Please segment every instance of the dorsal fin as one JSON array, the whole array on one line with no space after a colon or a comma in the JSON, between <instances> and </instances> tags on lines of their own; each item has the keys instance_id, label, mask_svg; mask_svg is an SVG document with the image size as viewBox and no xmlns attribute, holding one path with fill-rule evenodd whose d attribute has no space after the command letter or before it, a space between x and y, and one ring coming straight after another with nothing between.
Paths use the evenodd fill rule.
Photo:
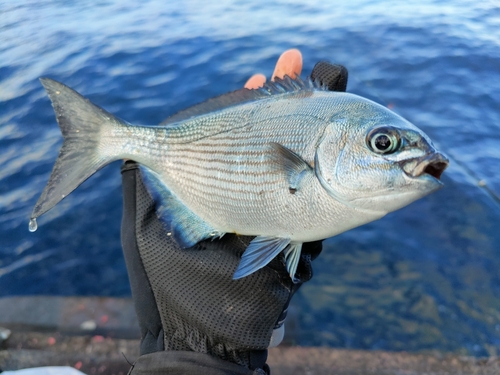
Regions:
<instances>
[{"instance_id":1,"label":"dorsal fin","mask_svg":"<svg viewBox=\"0 0 500 375\"><path fill-rule=\"evenodd\" d=\"M190 118L226 108L243 103L266 98L273 95L297 92L303 90L327 90L324 86L320 85L318 80L312 81L309 77L303 81L298 75L295 80L286 75L283 79L275 78L275 82L268 82L261 88L251 90L244 88L209 99L208 100L176 113L159 124L162 126L182 121Z\"/></svg>"}]
</instances>

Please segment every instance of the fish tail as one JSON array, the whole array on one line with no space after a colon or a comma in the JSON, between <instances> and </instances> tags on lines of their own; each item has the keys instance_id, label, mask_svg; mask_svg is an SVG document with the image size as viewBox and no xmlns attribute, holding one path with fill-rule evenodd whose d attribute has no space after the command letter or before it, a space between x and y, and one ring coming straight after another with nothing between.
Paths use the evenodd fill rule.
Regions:
<instances>
[{"instance_id":1,"label":"fish tail","mask_svg":"<svg viewBox=\"0 0 500 375\"><path fill-rule=\"evenodd\" d=\"M49 210L74 190L89 177L103 167L113 161L119 159L115 156L106 155L106 150L101 144L101 134L105 131L117 125L124 125L121 121L101 108L95 105L72 89L58 82L48 78L39 79L47 92L53 106L58 123L64 139L62 146L48 182L33 210L30 223L30 230L36 230L36 218Z\"/></svg>"}]
</instances>

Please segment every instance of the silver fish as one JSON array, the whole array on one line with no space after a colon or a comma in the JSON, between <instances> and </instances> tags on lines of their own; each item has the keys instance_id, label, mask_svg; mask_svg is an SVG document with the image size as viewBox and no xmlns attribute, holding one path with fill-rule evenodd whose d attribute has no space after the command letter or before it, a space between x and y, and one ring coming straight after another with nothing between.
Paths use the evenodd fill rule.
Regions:
<instances>
[{"instance_id":1,"label":"silver fish","mask_svg":"<svg viewBox=\"0 0 500 375\"><path fill-rule=\"evenodd\" d=\"M173 116L160 126L134 126L117 118L62 84L47 78L40 79L52 102L64 141L50 178L31 215L30 230L36 230L36 218L53 207L95 172L116 159L132 159L139 163L148 190L156 202L157 213L169 232L180 246L187 248L204 239L220 237L227 233L256 236L246 250L234 275L235 279L242 278L261 268L283 251L290 277L294 278L303 243L327 238L380 218L442 187L440 176L448 164L447 158L436 150L427 136L415 126L386 108L364 98L349 93L328 91L314 81L286 78L256 90L239 90L208 101Z\"/></svg>"}]
</instances>

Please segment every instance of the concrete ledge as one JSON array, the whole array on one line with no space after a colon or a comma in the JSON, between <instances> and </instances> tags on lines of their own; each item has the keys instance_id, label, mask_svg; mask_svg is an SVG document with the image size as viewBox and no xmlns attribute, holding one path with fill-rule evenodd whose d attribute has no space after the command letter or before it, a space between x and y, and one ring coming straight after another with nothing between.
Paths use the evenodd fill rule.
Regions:
<instances>
[{"instance_id":1,"label":"concrete ledge","mask_svg":"<svg viewBox=\"0 0 500 375\"><path fill-rule=\"evenodd\" d=\"M305 374L316 375L334 374L339 375L483 375L500 375L500 359L496 358L481 359L465 357L383 352L379 351L363 351L341 350L325 348L279 347L270 350L268 363L271 367L273 375ZM133 363L138 356L139 340L113 339L100 336L66 336L56 333L23 332L18 334L14 332L9 339L7 349L0 352L0 370L13 370L30 367L54 365L59 366L72 366L89 375L97 374L126 375L130 367L129 362Z\"/></svg>"},{"instance_id":2,"label":"concrete ledge","mask_svg":"<svg viewBox=\"0 0 500 375\"><path fill-rule=\"evenodd\" d=\"M0 298L0 326L19 331L56 331L71 334L95 334L119 338L140 338L140 334L134 307L132 300L125 298L89 297L27 296L29 297L14 297Z\"/></svg>"},{"instance_id":3,"label":"concrete ledge","mask_svg":"<svg viewBox=\"0 0 500 375\"><path fill-rule=\"evenodd\" d=\"M133 362L139 355L139 346L138 333L132 301L127 299L100 298L18 297L0 299L0 326L8 327L12 332L2 345L4 350L0 350L0 370L13 370L30 367L54 365L74 367L89 375L98 374L125 375ZM312 348L280 346L269 351L268 363L271 367L273 375L303 374L320 375L326 374L349 375L486 375L500 374L500 359L463 357L453 355L397 353L377 351L338 350L329 348Z\"/></svg>"},{"instance_id":4,"label":"concrete ledge","mask_svg":"<svg viewBox=\"0 0 500 375\"><path fill-rule=\"evenodd\" d=\"M300 374L324 375L328 374L343 375L473 375L487 375L500 374L500 358L484 358L460 357L451 355L398 353L378 351L339 350L328 348L279 347L271 350L268 362L272 370L272 375Z\"/></svg>"}]
</instances>

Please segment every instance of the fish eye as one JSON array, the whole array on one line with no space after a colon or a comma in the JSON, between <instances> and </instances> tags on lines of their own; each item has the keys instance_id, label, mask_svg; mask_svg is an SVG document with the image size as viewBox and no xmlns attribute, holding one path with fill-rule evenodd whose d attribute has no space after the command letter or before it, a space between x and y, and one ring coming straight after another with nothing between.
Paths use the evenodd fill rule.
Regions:
<instances>
[{"instance_id":1,"label":"fish eye","mask_svg":"<svg viewBox=\"0 0 500 375\"><path fill-rule=\"evenodd\" d=\"M381 154L389 154L394 152L398 150L400 146L401 140L400 134L396 129L389 127L379 127L369 132L366 139L367 144L370 149L376 153Z\"/></svg>"}]
</instances>

